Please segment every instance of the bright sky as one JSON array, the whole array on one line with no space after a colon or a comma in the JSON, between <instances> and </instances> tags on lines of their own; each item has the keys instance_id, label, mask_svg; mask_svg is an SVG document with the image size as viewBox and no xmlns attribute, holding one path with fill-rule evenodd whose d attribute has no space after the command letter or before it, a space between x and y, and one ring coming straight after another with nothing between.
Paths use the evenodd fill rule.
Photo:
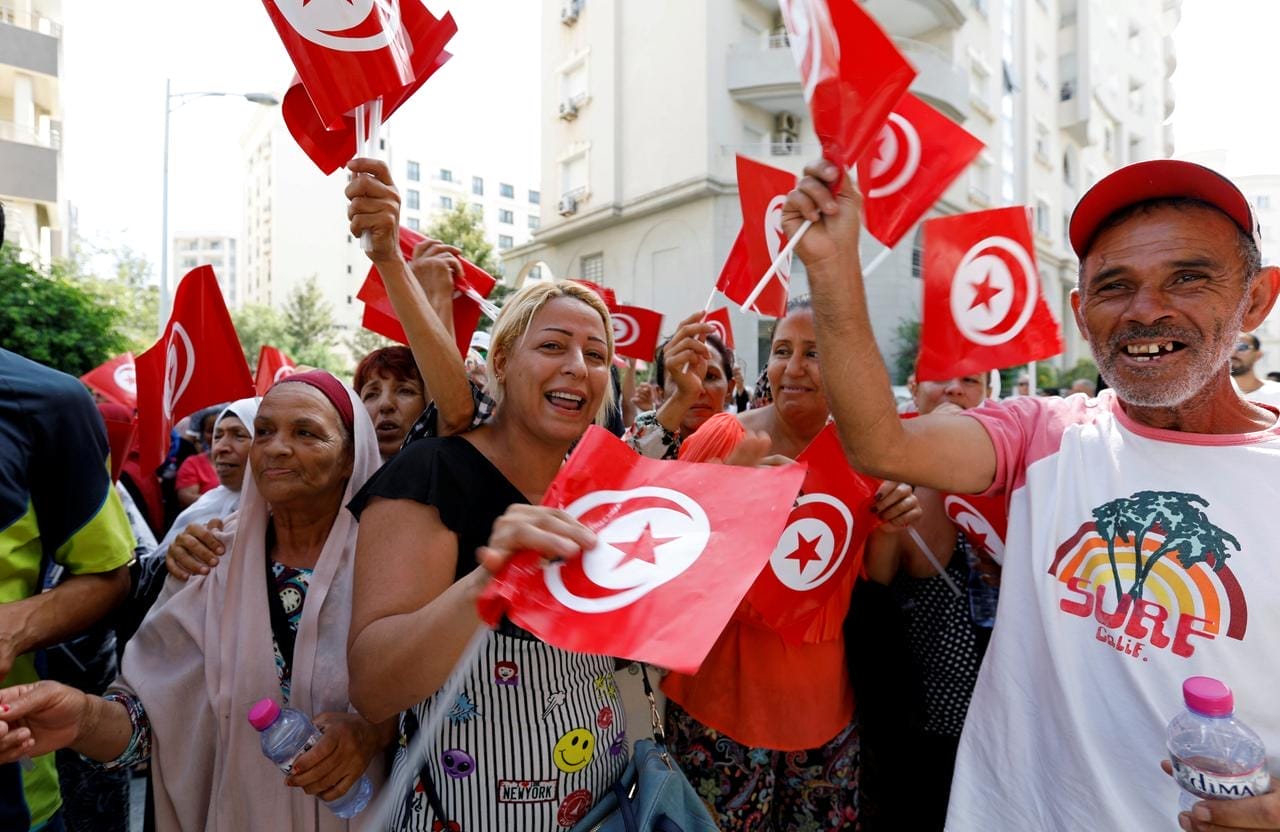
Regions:
<instances>
[{"instance_id":1,"label":"bright sky","mask_svg":"<svg viewBox=\"0 0 1280 832\"><path fill-rule=\"evenodd\" d=\"M194 0L120 4L93 0L64 0L65 195L78 207L81 236L113 245L129 244L159 264L164 80L169 75L175 92L197 90L282 92L293 70L263 7L253 0L214 3ZM427 0L435 14L452 9L460 30L450 47L455 56L392 120L391 125L426 124L439 146L423 153L426 167L435 162L502 170L533 182L539 175L540 0ZM1185 0L1176 38L1178 58L1174 120L1177 153L1226 148L1231 173L1280 172L1280 102L1271 58L1280 26L1280 0ZM238 98L194 100L173 113L171 129L170 224L172 233L242 233L240 135L254 106ZM124 4L139 14L123 13Z\"/></svg>"},{"instance_id":2,"label":"bright sky","mask_svg":"<svg viewBox=\"0 0 1280 832\"><path fill-rule=\"evenodd\" d=\"M161 242L162 151L165 77L172 78L172 91L270 92L280 98L294 71L265 10L259 0L138 2L116 3L99 0L64 0L64 195L78 208L80 236L112 246L126 244L143 252L158 270ZM454 56L389 122L392 129L425 124L437 145L420 151L425 169L435 162L485 170L498 160L497 170L534 184L539 178L540 0L426 0L437 17L451 10L459 29L449 48ZM239 139L256 105L239 98L208 98L188 102L172 114L170 157L170 234L225 233L242 236L242 160ZM340 199L334 210L346 213Z\"/></svg>"},{"instance_id":3,"label":"bright sky","mask_svg":"<svg viewBox=\"0 0 1280 832\"><path fill-rule=\"evenodd\" d=\"M1178 63L1174 77L1176 104L1173 116L1176 154L1224 148L1228 153L1228 175L1280 173L1280 94L1276 87L1277 71L1275 67L1276 37L1280 30L1280 0L1184 0L1182 18L1174 34Z\"/></svg>"}]
</instances>

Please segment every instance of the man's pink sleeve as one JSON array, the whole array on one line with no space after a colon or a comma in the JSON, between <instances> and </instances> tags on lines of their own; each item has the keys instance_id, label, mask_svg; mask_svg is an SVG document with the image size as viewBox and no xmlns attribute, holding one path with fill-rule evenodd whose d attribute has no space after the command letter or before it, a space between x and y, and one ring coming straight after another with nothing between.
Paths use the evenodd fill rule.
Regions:
<instances>
[{"instance_id":1,"label":"man's pink sleeve","mask_svg":"<svg viewBox=\"0 0 1280 832\"><path fill-rule=\"evenodd\" d=\"M988 401L978 407L965 411L964 415L975 418L988 433L996 453L996 473L992 484L984 496L1007 495L1023 482L1026 466L1032 461L1027 457L1034 438L1041 433L1048 414L1046 399L1030 396L1023 396L998 401Z\"/></svg>"}]
</instances>

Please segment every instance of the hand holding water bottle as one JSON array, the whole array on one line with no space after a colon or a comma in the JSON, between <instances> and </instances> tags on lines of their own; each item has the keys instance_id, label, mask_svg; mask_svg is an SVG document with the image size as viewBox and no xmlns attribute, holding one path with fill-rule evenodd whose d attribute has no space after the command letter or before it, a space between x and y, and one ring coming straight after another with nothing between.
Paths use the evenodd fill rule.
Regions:
<instances>
[{"instance_id":1,"label":"hand holding water bottle","mask_svg":"<svg viewBox=\"0 0 1280 832\"><path fill-rule=\"evenodd\" d=\"M378 729L356 714L338 713L322 713L313 718L312 723L323 732L318 742L294 761L292 774L286 779L286 785L301 788L307 793L327 802L345 795L365 772L373 758L387 744Z\"/></svg>"},{"instance_id":2,"label":"hand holding water bottle","mask_svg":"<svg viewBox=\"0 0 1280 832\"><path fill-rule=\"evenodd\" d=\"M1229 688L1218 680L1207 677L1190 677L1183 685L1187 710L1177 715L1168 726L1170 759L1162 763L1165 772L1173 776L1182 789L1178 819L1181 828L1198 832L1216 832L1229 829L1280 830L1280 793L1271 791L1264 747L1256 733L1234 717L1234 702Z\"/></svg>"}]
</instances>

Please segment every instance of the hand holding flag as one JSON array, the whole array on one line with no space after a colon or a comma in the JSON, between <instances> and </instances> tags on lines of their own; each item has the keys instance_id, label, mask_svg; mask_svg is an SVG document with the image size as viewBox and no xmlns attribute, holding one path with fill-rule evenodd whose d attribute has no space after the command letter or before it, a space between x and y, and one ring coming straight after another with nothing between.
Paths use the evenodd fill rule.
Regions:
<instances>
[{"instance_id":1,"label":"hand holding flag","mask_svg":"<svg viewBox=\"0 0 1280 832\"><path fill-rule=\"evenodd\" d=\"M695 672L767 559L806 471L802 465L755 469L646 459L600 428L590 428L547 491L542 505L558 509L594 534L574 537L567 531L550 551L521 551L509 560L479 599L481 617L493 624L504 614L512 621L562 649L630 658L689 673ZM586 548L581 556L544 564L542 555L563 556L576 547ZM481 552L491 560L501 552Z\"/></svg>"}]
</instances>

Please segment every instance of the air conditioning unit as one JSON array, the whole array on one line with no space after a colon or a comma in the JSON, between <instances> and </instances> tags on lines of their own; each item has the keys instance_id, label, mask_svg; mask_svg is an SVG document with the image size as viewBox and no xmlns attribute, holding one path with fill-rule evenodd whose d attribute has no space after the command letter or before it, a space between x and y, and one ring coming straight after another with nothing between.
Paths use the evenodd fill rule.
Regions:
<instances>
[{"instance_id":1,"label":"air conditioning unit","mask_svg":"<svg viewBox=\"0 0 1280 832\"><path fill-rule=\"evenodd\" d=\"M578 115L578 105L572 100L561 101L559 108L559 118L566 121L571 121L576 119Z\"/></svg>"},{"instance_id":2,"label":"air conditioning unit","mask_svg":"<svg viewBox=\"0 0 1280 832\"><path fill-rule=\"evenodd\" d=\"M795 133L789 133L775 132L771 138L771 155L778 156L789 156L798 154L801 150L801 146Z\"/></svg>"},{"instance_id":3,"label":"air conditioning unit","mask_svg":"<svg viewBox=\"0 0 1280 832\"><path fill-rule=\"evenodd\" d=\"M573 196L565 196L558 201L557 208L558 213L562 216L569 216L577 212L577 198Z\"/></svg>"},{"instance_id":4,"label":"air conditioning unit","mask_svg":"<svg viewBox=\"0 0 1280 832\"><path fill-rule=\"evenodd\" d=\"M582 0L566 0L561 11L561 21L563 25L572 26L578 21L582 8Z\"/></svg>"},{"instance_id":5,"label":"air conditioning unit","mask_svg":"<svg viewBox=\"0 0 1280 832\"><path fill-rule=\"evenodd\" d=\"M799 118L790 112L780 112L775 115L775 132L782 134L794 134L798 133L799 125Z\"/></svg>"}]
</instances>

